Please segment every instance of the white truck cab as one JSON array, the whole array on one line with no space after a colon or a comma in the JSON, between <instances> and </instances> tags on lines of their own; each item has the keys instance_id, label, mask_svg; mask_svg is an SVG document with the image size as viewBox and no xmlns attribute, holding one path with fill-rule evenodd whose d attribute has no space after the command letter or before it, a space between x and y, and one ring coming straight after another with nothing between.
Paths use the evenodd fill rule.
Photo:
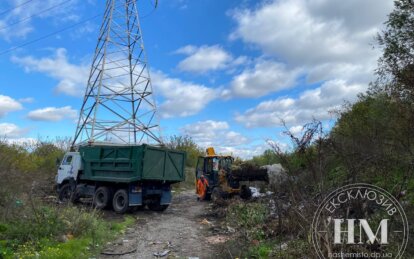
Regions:
<instances>
[{"instance_id":1,"label":"white truck cab","mask_svg":"<svg viewBox=\"0 0 414 259\"><path fill-rule=\"evenodd\" d=\"M76 180L78 175L79 170L81 170L81 157L79 152L69 152L67 153L66 153L58 169L56 180L57 185L61 185L65 180Z\"/></svg>"}]
</instances>

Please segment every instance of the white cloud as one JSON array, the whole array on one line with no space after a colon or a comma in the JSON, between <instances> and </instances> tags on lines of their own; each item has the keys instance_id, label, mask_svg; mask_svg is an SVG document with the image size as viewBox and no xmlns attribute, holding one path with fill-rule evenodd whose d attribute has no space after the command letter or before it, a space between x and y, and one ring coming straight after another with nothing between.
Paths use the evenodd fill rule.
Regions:
<instances>
[{"instance_id":1,"label":"white cloud","mask_svg":"<svg viewBox=\"0 0 414 259\"><path fill-rule=\"evenodd\" d=\"M291 133L296 136L297 135L298 135L303 132L303 128L304 129L302 125L296 125L298 126L293 126L289 128L290 133Z\"/></svg>"},{"instance_id":2,"label":"white cloud","mask_svg":"<svg viewBox=\"0 0 414 259\"><path fill-rule=\"evenodd\" d=\"M206 121L201 121L193 124L187 125L183 128L185 132L192 135L193 136L197 136L201 133L204 136L206 132L210 132L210 136L212 136L213 132L214 131L225 130L229 129L229 125L227 122L223 121L218 121L208 120Z\"/></svg>"},{"instance_id":3,"label":"white cloud","mask_svg":"<svg viewBox=\"0 0 414 259\"><path fill-rule=\"evenodd\" d=\"M209 71L218 70L224 69L230 66L234 58L222 48L218 45L197 47L192 45L188 45L177 50L176 53L188 55L188 56L178 64L178 68L182 71L192 72L199 73L204 73ZM243 60L237 59L235 64L239 64Z\"/></svg>"},{"instance_id":4,"label":"white cloud","mask_svg":"<svg viewBox=\"0 0 414 259\"><path fill-rule=\"evenodd\" d=\"M201 121L191 124L187 124L181 129L182 133L191 137L192 137L195 142L202 147L209 147L211 146L218 150L221 150L225 148L234 147L250 143L249 139L240 133L230 130L230 126L227 122L223 121L205 120L207 121Z\"/></svg>"},{"instance_id":5,"label":"white cloud","mask_svg":"<svg viewBox=\"0 0 414 259\"><path fill-rule=\"evenodd\" d=\"M32 1L26 5L22 0L11 0L9 6L5 6L5 8L15 8L1 17L0 18L0 37L9 40L16 38L25 38L30 32L34 31L33 20L40 19L53 18L53 21L57 23L67 21L79 20L79 16L75 13L77 6L77 0L69 1L44 0L42 1Z\"/></svg>"},{"instance_id":6,"label":"white cloud","mask_svg":"<svg viewBox=\"0 0 414 259\"><path fill-rule=\"evenodd\" d=\"M170 6L175 9L177 9L181 11L187 10L188 7L191 2L190 0L173 0L169 1L165 1L164 3L169 5ZM153 8L152 4L151 7L152 8Z\"/></svg>"},{"instance_id":7,"label":"white cloud","mask_svg":"<svg viewBox=\"0 0 414 259\"><path fill-rule=\"evenodd\" d=\"M320 64L330 62L359 61L361 56L365 57L370 55L367 50L378 28L392 9L393 5L392 1L367 0L363 2L356 0L343 1L339 0L282 0L278 1L271 1L259 6L256 10L241 10L233 12L233 17L239 25L232 37L241 39L246 42L258 45L268 54L279 56L294 64Z\"/></svg>"},{"instance_id":8,"label":"white cloud","mask_svg":"<svg viewBox=\"0 0 414 259\"><path fill-rule=\"evenodd\" d=\"M282 118L288 125L297 124L303 124L308 122L314 118L319 120L323 120L331 118L330 110L339 108L346 101L355 101L358 93L366 89L365 85L356 84L348 85L344 80L332 80L324 83L321 87L303 92L298 98L279 98L275 100L265 101L260 103L254 108L248 110L243 114L236 115L235 120L249 128L258 127L271 127L280 126Z\"/></svg>"},{"instance_id":9,"label":"white cloud","mask_svg":"<svg viewBox=\"0 0 414 259\"><path fill-rule=\"evenodd\" d=\"M0 118L4 116L8 113L14 111L20 110L23 108L22 106L19 102L8 96L2 95L0 95Z\"/></svg>"},{"instance_id":10,"label":"white cloud","mask_svg":"<svg viewBox=\"0 0 414 259\"><path fill-rule=\"evenodd\" d=\"M152 74L152 83L156 94L164 97L164 101L160 106L160 114L165 118L177 116L188 116L196 114L210 102L218 96L218 91L214 89L202 85L189 82L185 82L179 79L169 77L161 72L155 71ZM89 66L85 65L76 65L69 63L65 49L57 49L55 57L43 58L37 59L33 57L12 57L12 61L24 67L27 73L33 71L46 73L49 76L59 80L56 91L73 96L83 96L89 71ZM118 69L108 71L113 77L117 73L124 73ZM119 86L115 83L119 84L119 76L117 80L112 86L112 89ZM120 89L124 89L123 85Z\"/></svg>"},{"instance_id":11,"label":"white cloud","mask_svg":"<svg viewBox=\"0 0 414 259\"><path fill-rule=\"evenodd\" d=\"M235 76L230 84L231 88L223 91L223 97L227 98L234 97L248 97L252 98L264 96L272 92L276 92L285 89L289 88L295 85L296 79L300 73L300 69L288 69L285 64L266 60L258 60L253 69L247 68L240 75Z\"/></svg>"},{"instance_id":12,"label":"white cloud","mask_svg":"<svg viewBox=\"0 0 414 259\"><path fill-rule=\"evenodd\" d=\"M372 49L371 45L375 42L374 38L386 16L392 9L394 1L386 1L368 0L364 1L354 0L345 1L339 0L281 0L279 1L267 1L259 5L253 10L244 9L233 11L231 15L237 23L237 28L231 36L232 39L241 39L245 42L257 46L268 55L273 56L293 67L300 67L306 69L309 82L337 79L342 79L352 83L367 83L372 77L379 51Z\"/></svg>"},{"instance_id":13,"label":"white cloud","mask_svg":"<svg viewBox=\"0 0 414 259\"><path fill-rule=\"evenodd\" d=\"M246 146L238 147L219 147L216 149L216 153L217 152L224 155L230 155L234 157L238 157L244 159L250 159L254 156L258 156L262 154L265 150L270 148L271 147L267 144L265 143L261 145Z\"/></svg>"},{"instance_id":14,"label":"white cloud","mask_svg":"<svg viewBox=\"0 0 414 259\"><path fill-rule=\"evenodd\" d=\"M13 138L15 138L20 137L26 133L26 130L22 129L16 125L11 123L0 123L0 137Z\"/></svg>"},{"instance_id":15,"label":"white cloud","mask_svg":"<svg viewBox=\"0 0 414 259\"><path fill-rule=\"evenodd\" d=\"M55 51L55 56L51 57L37 59L31 56L23 57L12 56L12 62L19 64L24 68L26 72L32 72L32 71L44 73L50 77L51 77L60 81L56 87L57 92L66 94L72 96L82 96L84 93L86 87L89 70L89 66L84 64L78 65L71 64L68 60L65 49L60 48Z\"/></svg>"},{"instance_id":16,"label":"white cloud","mask_svg":"<svg viewBox=\"0 0 414 259\"><path fill-rule=\"evenodd\" d=\"M31 111L28 113L27 117L32 120L39 121L54 121L52 122L60 121L64 119L75 119L78 115L76 110L72 109L71 106L67 106L59 108L53 107L48 107Z\"/></svg>"},{"instance_id":17,"label":"white cloud","mask_svg":"<svg viewBox=\"0 0 414 259\"><path fill-rule=\"evenodd\" d=\"M6 138L4 141L9 144L14 145L20 146L26 148L32 148L36 147L39 143L39 140L33 138L19 137L17 138Z\"/></svg>"},{"instance_id":18,"label":"white cloud","mask_svg":"<svg viewBox=\"0 0 414 259\"><path fill-rule=\"evenodd\" d=\"M188 116L196 114L218 96L217 90L201 85L183 81L179 79L169 77L161 72L152 72L153 87L157 95L161 95L164 99L160 106L160 113L162 117L166 118L179 116L180 117Z\"/></svg>"},{"instance_id":19,"label":"white cloud","mask_svg":"<svg viewBox=\"0 0 414 259\"><path fill-rule=\"evenodd\" d=\"M24 103L32 103L36 100L32 97L28 97L26 98L22 98L18 100L19 102Z\"/></svg>"},{"instance_id":20,"label":"white cloud","mask_svg":"<svg viewBox=\"0 0 414 259\"><path fill-rule=\"evenodd\" d=\"M245 9L233 10L230 14L237 24L235 30L230 37L232 40L239 39L261 50L268 60L272 58L285 65L279 65L281 69L269 69L269 73L258 73L269 66L264 66L260 69L245 71L234 78L231 89L225 90L224 94L240 93L250 97L263 96L271 92L286 88L293 85L299 76L305 76L308 84L318 82L322 85L316 89L303 91L298 97L292 98L288 96L263 102L242 114L236 115L236 120L248 127L274 126L279 125L281 118L290 124L301 124L310 120L314 117L318 119L326 119L330 118L328 110L337 107L342 104L343 100L354 101L358 93L366 90L368 83L372 80L376 61L380 54L379 50L371 48L375 41L375 37L387 15L393 9L393 1L360 0L270 0L261 2L253 10ZM252 78L261 83L245 83ZM274 72L272 80L270 70L283 72ZM283 80L277 80L277 73ZM257 89L254 85L262 86Z\"/></svg>"}]
</instances>

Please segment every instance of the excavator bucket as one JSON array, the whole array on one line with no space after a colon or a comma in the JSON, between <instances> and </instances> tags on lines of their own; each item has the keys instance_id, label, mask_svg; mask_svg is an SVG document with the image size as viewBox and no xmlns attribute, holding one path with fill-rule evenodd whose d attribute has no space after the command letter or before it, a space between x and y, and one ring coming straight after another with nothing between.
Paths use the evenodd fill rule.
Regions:
<instances>
[{"instance_id":1,"label":"excavator bucket","mask_svg":"<svg viewBox=\"0 0 414 259\"><path fill-rule=\"evenodd\" d=\"M242 165L238 167L233 169L231 173L231 174L234 180L239 181L263 181L268 183L269 182L269 178L268 173L266 168L261 168L256 166L250 165Z\"/></svg>"}]
</instances>

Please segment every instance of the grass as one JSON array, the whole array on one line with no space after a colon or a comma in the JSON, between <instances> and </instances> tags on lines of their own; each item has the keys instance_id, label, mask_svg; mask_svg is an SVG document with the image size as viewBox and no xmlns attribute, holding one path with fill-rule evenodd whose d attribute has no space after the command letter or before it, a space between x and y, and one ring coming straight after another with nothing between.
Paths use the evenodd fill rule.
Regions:
<instances>
[{"instance_id":1,"label":"grass","mask_svg":"<svg viewBox=\"0 0 414 259\"><path fill-rule=\"evenodd\" d=\"M268 206L264 204L260 203L252 202L239 201L230 204L227 212L226 219L229 225L232 225L236 228L242 231L244 235L247 240L262 240L266 237L263 229L266 222L265 222L269 214Z\"/></svg>"},{"instance_id":2,"label":"grass","mask_svg":"<svg viewBox=\"0 0 414 259\"><path fill-rule=\"evenodd\" d=\"M273 258L302 258L307 255L312 254L313 249L306 239L291 240L291 238L283 235L275 235L271 221L272 217L270 213L268 204L262 200L246 202L247 201L238 201L236 200L228 205L226 216L226 224L235 228L238 235L239 243L242 244L240 248L240 258L256 258L260 259Z\"/></svg>"},{"instance_id":3,"label":"grass","mask_svg":"<svg viewBox=\"0 0 414 259\"><path fill-rule=\"evenodd\" d=\"M307 255L311 254L313 248L311 248L309 243L303 240L291 240L285 243L279 240L267 240L255 246L251 246L245 256L248 258L256 258L260 259L275 258L303 258Z\"/></svg>"},{"instance_id":4,"label":"grass","mask_svg":"<svg viewBox=\"0 0 414 259\"><path fill-rule=\"evenodd\" d=\"M89 258L98 253L103 249L103 245L125 231L126 228L134 223L135 219L130 216L126 216L122 222L113 222L104 220L98 212L94 211L87 211L76 207L58 208L43 206L37 213L39 214L30 219L24 218L0 224L0 258Z\"/></svg>"}]
</instances>

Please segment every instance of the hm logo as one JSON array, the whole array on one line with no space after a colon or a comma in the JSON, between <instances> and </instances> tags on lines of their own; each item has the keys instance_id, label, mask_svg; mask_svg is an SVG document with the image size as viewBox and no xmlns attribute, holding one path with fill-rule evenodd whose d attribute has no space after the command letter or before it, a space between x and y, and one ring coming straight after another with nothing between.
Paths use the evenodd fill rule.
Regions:
<instances>
[{"instance_id":1,"label":"hm logo","mask_svg":"<svg viewBox=\"0 0 414 259\"><path fill-rule=\"evenodd\" d=\"M347 219L347 230L341 230L342 223L344 223L344 219L334 219L334 244L342 244L341 233L347 233L347 240L346 244L364 244L362 236L362 232L364 231L367 237L367 243L372 244L376 241L380 244L388 244L388 219L382 219L376 231L375 236L370 226L367 221L368 220L363 219L359 219L359 242L355 243L355 223L356 219ZM381 236L379 241L377 237L380 232Z\"/></svg>"}]
</instances>

